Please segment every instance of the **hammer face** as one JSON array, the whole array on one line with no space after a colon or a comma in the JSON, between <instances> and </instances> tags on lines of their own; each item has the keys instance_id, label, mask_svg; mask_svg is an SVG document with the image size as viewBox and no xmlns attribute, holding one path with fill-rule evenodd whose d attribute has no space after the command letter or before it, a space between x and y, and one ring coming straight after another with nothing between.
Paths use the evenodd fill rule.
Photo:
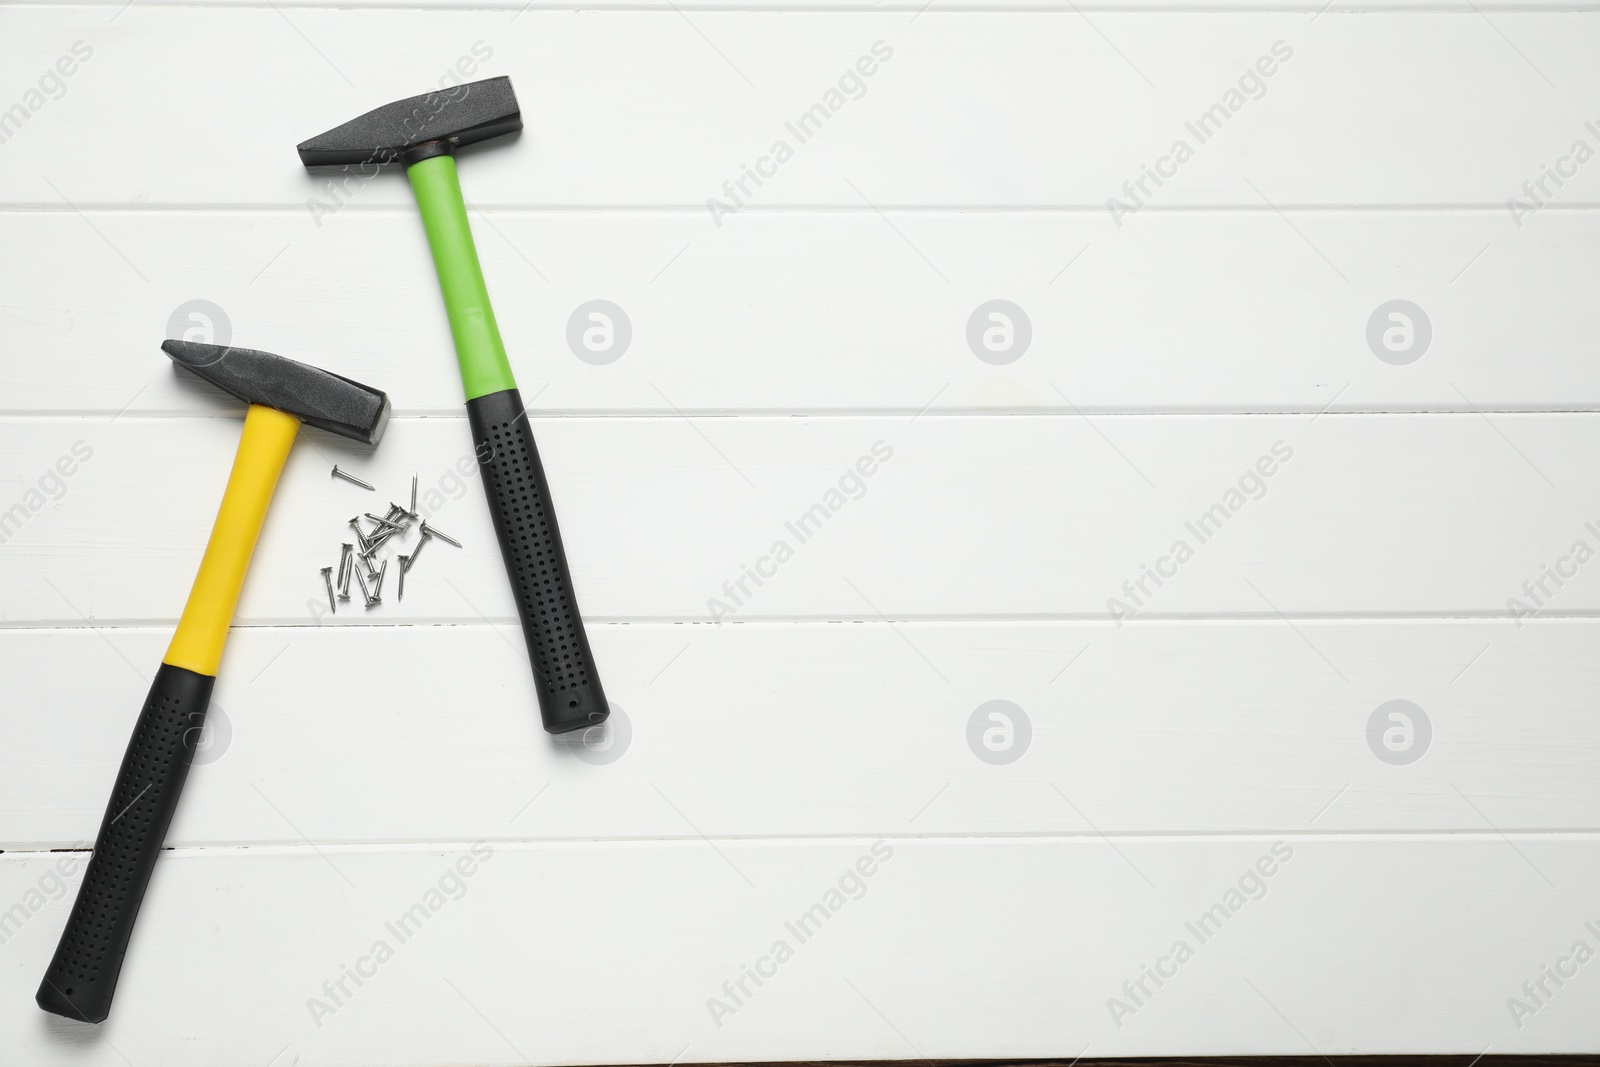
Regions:
<instances>
[{"instance_id":1,"label":"hammer face","mask_svg":"<svg viewBox=\"0 0 1600 1067\"><path fill-rule=\"evenodd\" d=\"M300 144L297 149L304 166L380 165L396 160L409 150L425 144L441 143L451 150L522 129L519 107L508 76L463 84L387 104Z\"/></svg>"},{"instance_id":2,"label":"hammer face","mask_svg":"<svg viewBox=\"0 0 1600 1067\"><path fill-rule=\"evenodd\" d=\"M380 440L390 416L390 403L384 392L324 370L263 351L167 339L161 347L177 363L246 403L264 405L294 416L305 423L373 446Z\"/></svg>"}]
</instances>

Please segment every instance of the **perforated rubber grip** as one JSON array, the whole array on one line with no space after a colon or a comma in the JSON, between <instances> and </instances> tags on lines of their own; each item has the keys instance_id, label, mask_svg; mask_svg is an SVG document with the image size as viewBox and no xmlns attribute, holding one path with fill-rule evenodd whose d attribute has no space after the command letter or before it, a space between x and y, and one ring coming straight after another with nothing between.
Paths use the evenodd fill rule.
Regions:
<instances>
[{"instance_id":1,"label":"perforated rubber grip","mask_svg":"<svg viewBox=\"0 0 1600 1067\"><path fill-rule=\"evenodd\" d=\"M524 632L544 727L550 733L563 733L602 723L609 712L570 579L568 564L542 464L519 392L512 388L467 401L467 408L482 479Z\"/></svg>"},{"instance_id":2,"label":"perforated rubber grip","mask_svg":"<svg viewBox=\"0 0 1600 1067\"><path fill-rule=\"evenodd\" d=\"M71 1019L97 1023L107 1018L135 919L170 824L199 738L215 678L163 664L156 676L126 752L68 923L35 999L42 1009Z\"/></svg>"}]
</instances>

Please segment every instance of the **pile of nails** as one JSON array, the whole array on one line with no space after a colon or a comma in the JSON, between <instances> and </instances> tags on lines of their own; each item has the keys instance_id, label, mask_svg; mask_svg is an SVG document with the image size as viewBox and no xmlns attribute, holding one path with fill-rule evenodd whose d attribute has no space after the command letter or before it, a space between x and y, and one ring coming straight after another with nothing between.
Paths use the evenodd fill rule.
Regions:
<instances>
[{"instance_id":1,"label":"pile of nails","mask_svg":"<svg viewBox=\"0 0 1600 1067\"><path fill-rule=\"evenodd\" d=\"M403 600L406 576L427 543L435 537L459 548L462 544L421 519L417 511L418 478L413 474L409 509L391 502L385 515L381 517L370 512L351 518L348 523L354 531L355 543L342 543L337 580L333 576L334 567L321 568L331 613L337 611L336 600L349 601L352 576L358 582L367 609L380 605L389 559L376 559L383 545L402 542L413 521L418 522L419 538L409 554L397 554L397 599ZM374 486L342 470L335 464L331 475L370 491L376 491ZM371 522L371 530L364 530L360 523L363 517Z\"/></svg>"}]
</instances>

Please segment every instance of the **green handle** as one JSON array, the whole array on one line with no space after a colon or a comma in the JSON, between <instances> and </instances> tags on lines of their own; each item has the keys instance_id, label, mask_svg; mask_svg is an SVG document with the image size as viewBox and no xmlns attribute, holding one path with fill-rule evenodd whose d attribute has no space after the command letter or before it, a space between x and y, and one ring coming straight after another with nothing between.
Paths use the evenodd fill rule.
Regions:
<instances>
[{"instance_id":1,"label":"green handle","mask_svg":"<svg viewBox=\"0 0 1600 1067\"><path fill-rule=\"evenodd\" d=\"M406 171L419 207L441 287L467 400L516 388L480 266L453 157L443 153L410 165Z\"/></svg>"}]
</instances>

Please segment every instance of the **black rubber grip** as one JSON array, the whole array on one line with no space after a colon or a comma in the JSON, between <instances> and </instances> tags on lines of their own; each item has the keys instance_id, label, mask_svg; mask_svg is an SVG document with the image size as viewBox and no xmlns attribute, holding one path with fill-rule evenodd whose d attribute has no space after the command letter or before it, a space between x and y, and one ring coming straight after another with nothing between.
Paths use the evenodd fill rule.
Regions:
<instances>
[{"instance_id":1,"label":"black rubber grip","mask_svg":"<svg viewBox=\"0 0 1600 1067\"><path fill-rule=\"evenodd\" d=\"M467 409L482 479L524 632L545 730L559 734L598 724L610 714L571 583L568 564L542 464L519 392L513 388L467 401Z\"/></svg>"},{"instance_id":2,"label":"black rubber grip","mask_svg":"<svg viewBox=\"0 0 1600 1067\"><path fill-rule=\"evenodd\" d=\"M170 824L198 742L215 678L163 664L157 673L127 749L68 923L36 997L39 1008L71 1019L97 1023L107 1018L134 923Z\"/></svg>"}]
</instances>

